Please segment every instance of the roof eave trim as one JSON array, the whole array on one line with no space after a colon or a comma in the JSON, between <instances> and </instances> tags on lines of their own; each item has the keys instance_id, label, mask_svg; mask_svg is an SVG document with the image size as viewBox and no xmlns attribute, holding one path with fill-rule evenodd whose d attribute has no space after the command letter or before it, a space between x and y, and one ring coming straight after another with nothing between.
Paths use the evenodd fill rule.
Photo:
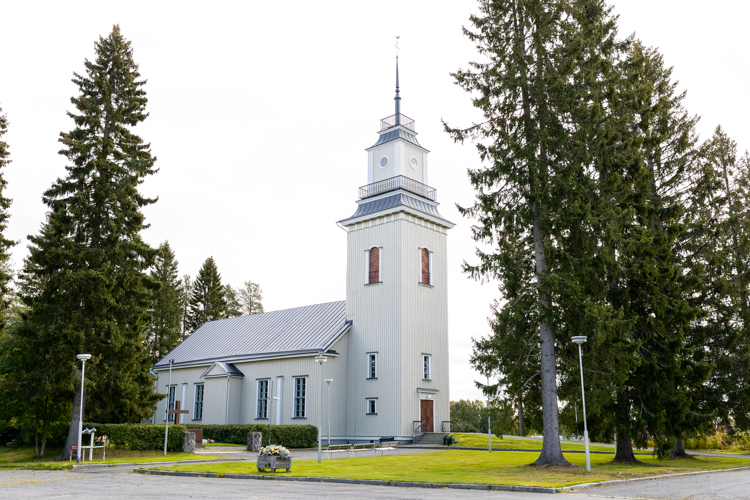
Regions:
<instances>
[{"instance_id":1,"label":"roof eave trim","mask_svg":"<svg viewBox=\"0 0 750 500\"><path fill-rule=\"evenodd\" d=\"M412 208L405 205L400 205L395 207L354 218L345 219L338 221L338 223L347 226L372 219L376 219L383 216L401 212L407 212L439 225L448 229L455 227L455 224L442 218L438 218L421 211Z\"/></svg>"},{"instance_id":2,"label":"roof eave trim","mask_svg":"<svg viewBox=\"0 0 750 500\"><path fill-rule=\"evenodd\" d=\"M353 321L349 320L345 324L341 331L329 344L324 347L323 352L326 356L331 355L333 356L335 354L329 354L327 351L347 333L352 327Z\"/></svg>"},{"instance_id":3,"label":"roof eave trim","mask_svg":"<svg viewBox=\"0 0 750 500\"><path fill-rule=\"evenodd\" d=\"M229 356L218 358L209 358L180 363L174 363L171 368L187 368L207 366L219 362L234 363L264 361L278 359L315 356L321 352L321 348L309 349L293 351L287 351L276 353L263 353L256 355L243 355ZM169 370L169 364L159 366L155 365L152 369L155 371L165 371ZM347 328L342 334L338 335L337 340L349 329ZM325 355L335 357L340 354L327 354Z\"/></svg>"}]
</instances>

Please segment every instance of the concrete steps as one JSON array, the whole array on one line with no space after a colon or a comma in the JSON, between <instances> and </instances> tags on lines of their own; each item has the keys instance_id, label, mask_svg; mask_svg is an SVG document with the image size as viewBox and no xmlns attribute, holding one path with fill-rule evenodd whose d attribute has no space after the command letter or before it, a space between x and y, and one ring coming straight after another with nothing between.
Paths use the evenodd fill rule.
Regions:
<instances>
[{"instance_id":1,"label":"concrete steps","mask_svg":"<svg viewBox=\"0 0 750 500\"><path fill-rule=\"evenodd\" d=\"M417 437L414 444L418 444L425 445L423 444L439 445L443 445L443 438L449 434L440 432L442 433L425 433Z\"/></svg>"}]
</instances>

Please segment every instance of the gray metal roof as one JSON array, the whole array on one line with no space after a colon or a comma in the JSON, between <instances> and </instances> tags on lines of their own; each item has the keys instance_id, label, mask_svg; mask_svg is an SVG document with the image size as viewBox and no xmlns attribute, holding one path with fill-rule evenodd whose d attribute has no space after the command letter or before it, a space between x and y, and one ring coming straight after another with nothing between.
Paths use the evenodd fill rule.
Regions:
<instances>
[{"instance_id":1,"label":"gray metal roof","mask_svg":"<svg viewBox=\"0 0 750 500\"><path fill-rule=\"evenodd\" d=\"M369 202L359 204L356 212L350 217L339 222L343 223L345 221L400 206L406 206L448 222L439 213L436 206L403 193L399 193L388 197L382 198Z\"/></svg>"},{"instance_id":2,"label":"gray metal roof","mask_svg":"<svg viewBox=\"0 0 750 500\"><path fill-rule=\"evenodd\" d=\"M371 147L374 147L397 139L398 138L402 138L420 147L422 147L418 142L416 136L413 134L408 132L402 128L396 128L380 135L377 142Z\"/></svg>"},{"instance_id":3,"label":"gray metal roof","mask_svg":"<svg viewBox=\"0 0 750 500\"><path fill-rule=\"evenodd\" d=\"M230 361L263 357L309 353L313 354L327 349L349 329L351 322L346 320L346 301L339 301L208 322L199 328L153 367L161 369L168 367L170 359L174 359L174 366L205 362Z\"/></svg>"}]
</instances>

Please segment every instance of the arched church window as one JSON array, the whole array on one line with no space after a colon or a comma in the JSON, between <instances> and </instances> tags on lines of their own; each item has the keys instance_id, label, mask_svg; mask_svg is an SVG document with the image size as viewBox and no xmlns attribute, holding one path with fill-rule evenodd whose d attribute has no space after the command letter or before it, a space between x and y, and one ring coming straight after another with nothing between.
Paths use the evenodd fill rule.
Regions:
<instances>
[{"instance_id":1,"label":"arched church window","mask_svg":"<svg viewBox=\"0 0 750 500\"><path fill-rule=\"evenodd\" d=\"M430 253L427 248L421 248L421 283L427 285L431 284L431 262Z\"/></svg>"},{"instance_id":2,"label":"arched church window","mask_svg":"<svg viewBox=\"0 0 750 500\"><path fill-rule=\"evenodd\" d=\"M368 282L371 284L380 282L380 250L377 246L370 249L369 254Z\"/></svg>"}]
</instances>

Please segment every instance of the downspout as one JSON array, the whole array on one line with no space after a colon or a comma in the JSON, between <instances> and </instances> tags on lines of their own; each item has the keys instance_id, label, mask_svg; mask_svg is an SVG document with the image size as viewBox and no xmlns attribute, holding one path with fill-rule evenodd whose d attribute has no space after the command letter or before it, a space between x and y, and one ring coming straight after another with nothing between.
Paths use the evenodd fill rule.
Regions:
<instances>
[{"instance_id":1,"label":"downspout","mask_svg":"<svg viewBox=\"0 0 750 500\"><path fill-rule=\"evenodd\" d=\"M228 424L229 401L230 387L231 378L228 374L227 376L227 380L226 401L225 420L225 424Z\"/></svg>"}]
</instances>

